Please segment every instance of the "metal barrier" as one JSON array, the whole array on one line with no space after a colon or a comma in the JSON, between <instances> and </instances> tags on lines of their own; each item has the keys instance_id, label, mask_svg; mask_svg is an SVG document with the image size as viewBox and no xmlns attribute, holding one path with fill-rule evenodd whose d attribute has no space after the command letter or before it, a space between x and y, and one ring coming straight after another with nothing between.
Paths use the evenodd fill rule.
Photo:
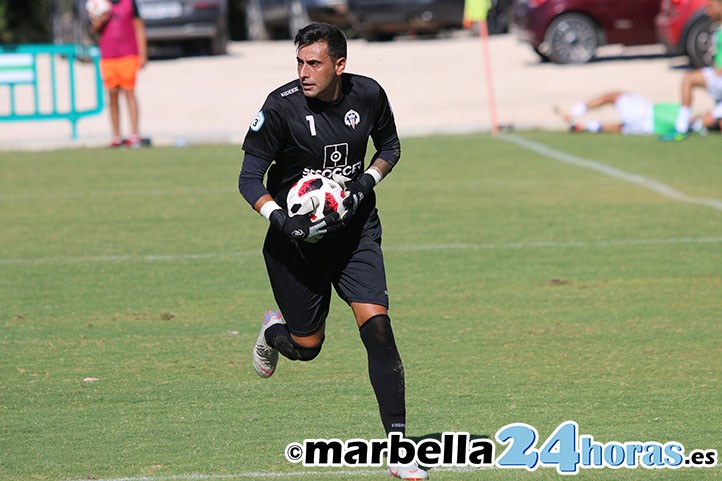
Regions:
<instances>
[{"instance_id":1,"label":"metal barrier","mask_svg":"<svg viewBox=\"0 0 722 481\"><path fill-rule=\"evenodd\" d=\"M77 124L81 118L102 113L104 106L103 86L100 73L100 53L96 46L87 47L71 44L62 45L42 44L29 44L27 45L0 45L0 122L20 121L69 120L72 125L72 139L78 139ZM93 69L91 82L95 88L94 104L84 109L78 108L77 81L75 63L78 58L91 62ZM64 59L67 66L62 69L67 73L67 79L58 75L59 67L58 59ZM2 96L3 87L9 87L9 101L6 108ZM18 97L28 89L32 90L32 95L23 97L24 103ZM47 97L49 93L49 102L41 102L41 95ZM62 95L57 94L61 89L65 89Z\"/></svg>"}]
</instances>

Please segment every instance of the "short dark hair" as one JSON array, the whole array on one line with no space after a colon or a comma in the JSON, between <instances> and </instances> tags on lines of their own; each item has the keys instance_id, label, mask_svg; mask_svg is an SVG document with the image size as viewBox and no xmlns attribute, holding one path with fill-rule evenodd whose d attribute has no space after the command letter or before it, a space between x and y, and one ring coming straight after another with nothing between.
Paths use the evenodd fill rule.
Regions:
<instances>
[{"instance_id":1,"label":"short dark hair","mask_svg":"<svg viewBox=\"0 0 722 481\"><path fill-rule=\"evenodd\" d=\"M334 25L326 23L312 23L299 30L294 39L294 44L299 48L310 45L319 41L326 42L329 56L335 61L340 58L346 58L347 54L347 43L346 36L340 28Z\"/></svg>"}]
</instances>

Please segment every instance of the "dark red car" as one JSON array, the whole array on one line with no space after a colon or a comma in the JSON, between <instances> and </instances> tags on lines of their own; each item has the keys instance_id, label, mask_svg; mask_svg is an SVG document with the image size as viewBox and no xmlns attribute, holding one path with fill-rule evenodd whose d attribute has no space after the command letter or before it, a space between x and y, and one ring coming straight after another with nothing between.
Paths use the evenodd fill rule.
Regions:
<instances>
[{"instance_id":1,"label":"dark red car","mask_svg":"<svg viewBox=\"0 0 722 481\"><path fill-rule=\"evenodd\" d=\"M660 0L515 0L513 7L511 29L518 38L531 44L532 48L544 59L563 64L570 63L586 63L593 59L599 46L607 44L640 45L658 43L654 20L660 9Z\"/></svg>"},{"instance_id":2,"label":"dark red car","mask_svg":"<svg viewBox=\"0 0 722 481\"><path fill-rule=\"evenodd\" d=\"M704 11L708 0L662 0L661 9L655 20L656 28L659 41L665 45L670 54L683 54L688 56L692 65L696 68L711 65L713 56L712 45L712 33L716 26L708 17Z\"/></svg>"}]
</instances>

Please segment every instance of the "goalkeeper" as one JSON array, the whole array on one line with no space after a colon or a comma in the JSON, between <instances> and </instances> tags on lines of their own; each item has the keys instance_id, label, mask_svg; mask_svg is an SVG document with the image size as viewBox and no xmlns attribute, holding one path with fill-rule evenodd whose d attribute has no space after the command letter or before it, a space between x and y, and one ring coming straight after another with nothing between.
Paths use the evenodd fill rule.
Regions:
<instances>
[{"instance_id":1,"label":"goalkeeper","mask_svg":"<svg viewBox=\"0 0 722 481\"><path fill-rule=\"evenodd\" d=\"M243 144L244 158L239 179L239 191L254 209L269 221L263 253L274 297L279 309L266 312L253 353L253 364L259 376L266 378L274 374L280 354L290 360L311 361L321 352L333 288L351 308L368 356L368 371L385 431L405 434L406 420L404 372L388 313L388 294L381 245L382 230L376 207L374 188L392 169L400 158L400 144L392 111L385 92L377 82L367 77L346 73L347 41L341 30L329 24L313 23L301 29L295 37L298 78L272 91L251 124ZM313 223L308 216L288 216L285 197L291 187L301 176L319 173L341 181L348 195L344 202L348 210L341 220L336 212ZM413 466L389 466L389 474L402 479L427 479L427 472ZM369 137L377 149L368 168L363 170ZM267 184L262 183L267 172Z\"/></svg>"}]
</instances>

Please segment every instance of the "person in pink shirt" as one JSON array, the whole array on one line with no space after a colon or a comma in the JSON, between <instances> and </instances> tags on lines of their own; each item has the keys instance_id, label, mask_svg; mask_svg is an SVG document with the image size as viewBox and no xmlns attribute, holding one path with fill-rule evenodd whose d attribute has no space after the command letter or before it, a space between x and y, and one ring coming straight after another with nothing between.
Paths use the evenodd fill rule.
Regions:
<instances>
[{"instance_id":1,"label":"person in pink shirt","mask_svg":"<svg viewBox=\"0 0 722 481\"><path fill-rule=\"evenodd\" d=\"M103 81L108 91L112 133L111 147L127 146L136 148L141 146L141 139L139 133L139 108L135 88L137 72L147 63L147 44L144 24L140 16L136 0L110 0L111 9L94 19L89 13L91 34L97 35L101 58L100 68ZM131 130L130 135L124 142L121 136L119 99L121 91L126 97Z\"/></svg>"}]
</instances>

